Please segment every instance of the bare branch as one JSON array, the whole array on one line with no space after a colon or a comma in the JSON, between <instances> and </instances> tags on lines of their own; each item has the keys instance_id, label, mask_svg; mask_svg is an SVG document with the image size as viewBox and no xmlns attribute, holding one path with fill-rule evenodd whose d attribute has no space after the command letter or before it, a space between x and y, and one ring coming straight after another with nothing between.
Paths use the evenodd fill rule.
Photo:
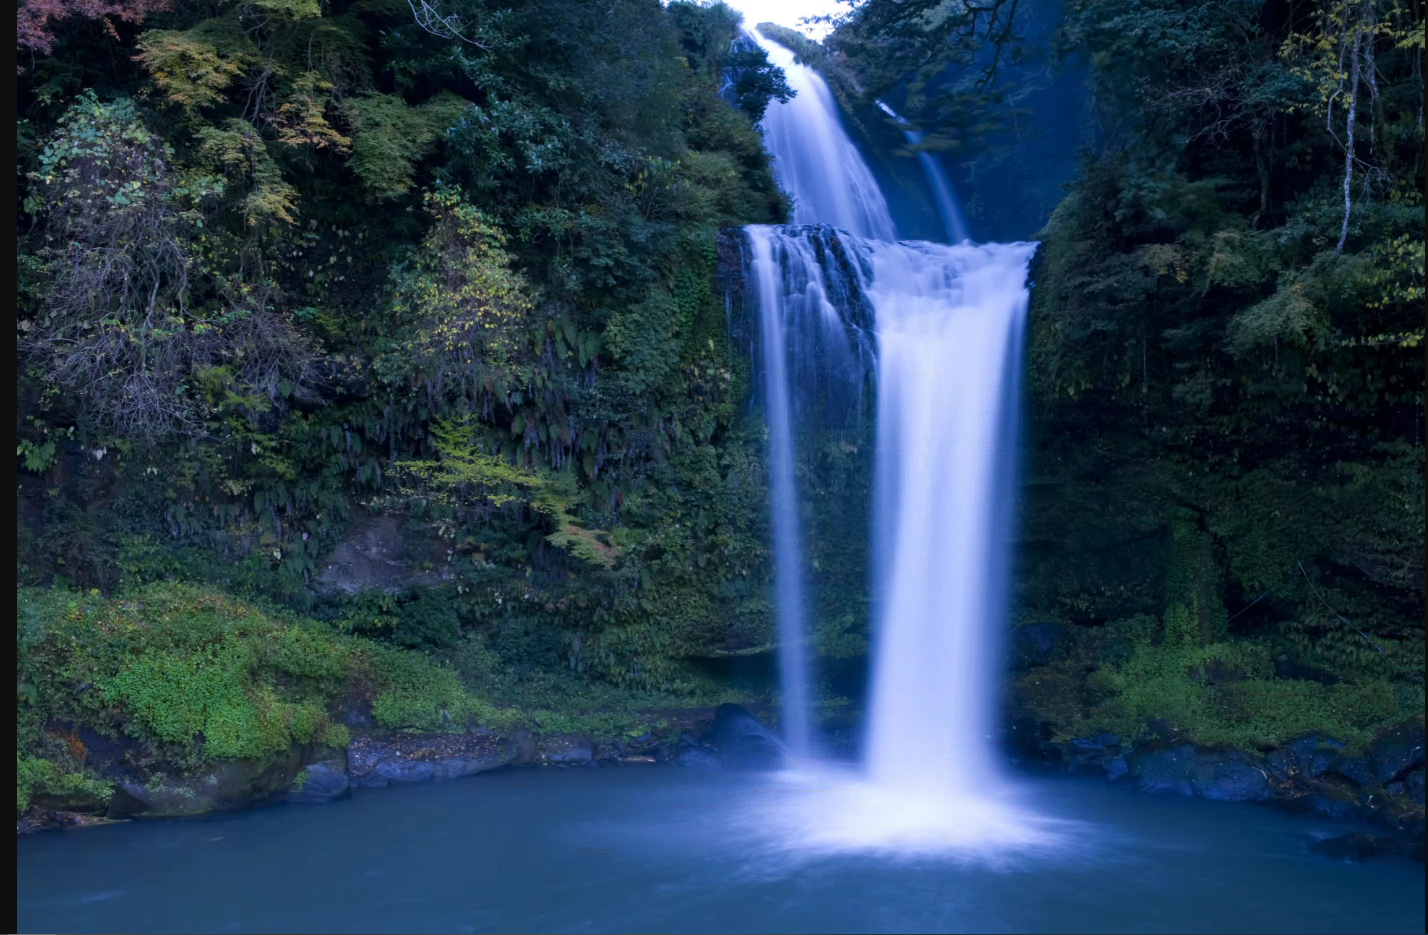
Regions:
<instances>
[{"instance_id":1,"label":"bare branch","mask_svg":"<svg viewBox=\"0 0 1428 935\"><path fill-rule=\"evenodd\" d=\"M454 15L442 16L439 11L425 0L407 0L416 24L429 33L442 39L454 39L488 52L492 50L491 46L465 36L462 31L465 27Z\"/></svg>"}]
</instances>

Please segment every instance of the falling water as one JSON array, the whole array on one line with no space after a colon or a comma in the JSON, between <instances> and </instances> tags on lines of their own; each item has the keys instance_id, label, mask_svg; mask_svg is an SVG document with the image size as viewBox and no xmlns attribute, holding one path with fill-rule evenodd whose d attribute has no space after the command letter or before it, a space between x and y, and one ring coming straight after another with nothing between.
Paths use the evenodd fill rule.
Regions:
<instances>
[{"instance_id":1,"label":"falling water","mask_svg":"<svg viewBox=\"0 0 1428 935\"><path fill-rule=\"evenodd\" d=\"M781 268L774 255L774 239L767 228L753 227L748 229L752 250L751 267L757 274L765 400L769 429L771 524L773 529L783 732L785 744L793 757L806 758L810 753L809 658L804 643L806 625L796 484L793 471L795 457L785 341L789 306L798 302L797 294L787 294L778 278ZM811 294L817 280L816 265L806 272L804 295Z\"/></svg>"},{"instance_id":2,"label":"falling water","mask_svg":"<svg viewBox=\"0 0 1428 935\"><path fill-rule=\"evenodd\" d=\"M918 150L916 155L933 193L949 243L962 243L969 239L967 228L949 182L941 166L933 156L925 151ZM900 124L906 124L906 120L897 114L883 102L878 101L877 105L886 113ZM920 144L923 138L921 133L906 129L905 136L914 147Z\"/></svg>"},{"instance_id":3,"label":"falling water","mask_svg":"<svg viewBox=\"0 0 1428 935\"><path fill-rule=\"evenodd\" d=\"M945 246L864 242L855 247L868 271L865 289L875 312L879 360L877 476L873 545L878 613L866 759L870 777L881 784L970 793L987 788L994 773L990 740L994 717L996 636L1004 627L1007 492L1012 480L1008 447L1015 417L1007 387L1018 378L1019 343L1027 304L1026 272L1035 244Z\"/></svg>"},{"instance_id":4,"label":"falling water","mask_svg":"<svg viewBox=\"0 0 1428 935\"><path fill-rule=\"evenodd\" d=\"M805 644L808 630L794 467L797 456L793 425L804 422L821 395L816 388L832 386L834 382L799 378L798 370L859 358L837 310L829 302L813 239L787 235L771 228L749 228L751 267L757 279L765 403L769 422L770 483L783 729L787 746L794 758L805 759L810 753L810 654ZM841 124L832 95L823 79L811 68L795 63L793 52L751 31L744 38L758 44L783 71L796 96L786 103L772 102L761 125L780 185L793 198L795 223L822 223L866 237L893 239L897 234L881 190ZM861 389L861 373L853 381Z\"/></svg>"},{"instance_id":5,"label":"falling water","mask_svg":"<svg viewBox=\"0 0 1428 935\"><path fill-rule=\"evenodd\" d=\"M755 37L800 93L791 102L771 105L763 126L778 178L797 203L796 219L829 226L747 227L750 272L757 298L770 437L771 491L786 736L795 752L809 750L809 661L804 650L806 604L795 481L795 425L809 425L809 413L832 398L857 401L857 389L876 371L877 429L872 555L876 616L865 769L868 786L838 786L837 821L813 821L798 832L841 846L1020 839L1026 826L990 801L996 772L990 739L996 695L997 636L1005 626L1016 398L1032 244L974 245L967 241L951 192L935 163L925 167L954 245L893 241L894 227L870 171L845 133L823 80L774 43Z\"/></svg>"},{"instance_id":6,"label":"falling water","mask_svg":"<svg viewBox=\"0 0 1428 935\"><path fill-rule=\"evenodd\" d=\"M783 69L788 84L797 94L787 103L772 102L762 123L766 146L773 157L775 174L782 188L794 199L793 221L797 224L824 224L861 236L885 240L896 239L896 231L886 201L865 161L843 128L832 94L823 78L811 68L795 62L794 53L754 32L745 33L763 49L772 63Z\"/></svg>"}]
</instances>

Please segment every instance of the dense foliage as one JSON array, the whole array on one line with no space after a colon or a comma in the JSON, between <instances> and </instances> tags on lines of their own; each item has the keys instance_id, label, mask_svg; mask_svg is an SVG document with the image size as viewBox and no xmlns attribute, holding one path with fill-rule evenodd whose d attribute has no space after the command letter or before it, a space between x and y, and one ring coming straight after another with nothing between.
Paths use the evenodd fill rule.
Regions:
<instances>
[{"instance_id":1,"label":"dense foliage","mask_svg":"<svg viewBox=\"0 0 1428 935\"><path fill-rule=\"evenodd\" d=\"M1100 665L1087 703L1141 731L1151 708L1164 717L1189 704L1180 721L1248 745L1284 741L1289 725L1263 726L1277 719L1345 734L1423 712L1424 604L1423 360L1424 248L1423 16L1421 7L1387 0L1352 4L1069 2L1058 42L1092 61L1091 82L1105 136L1041 235L1030 366L1036 444L1026 536L1026 611L1094 625L1150 614L1164 621L1143 634L1176 659L1158 683L1141 657ZM1170 632L1188 617L1194 652L1178 648Z\"/></svg>"},{"instance_id":2,"label":"dense foliage","mask_svg":"<svg viewBox=\"0 0 1428 935\"><path fill-rule=\"evenodd\" d=\"M685 660L767 641L761 426L741 407L749 374L726 336L726 309L712 289L718 226L782 220L786 211L754 123L771 100L791 93L761 53L729 52L740 18L726 7L640 0L503 5L463 0L416 18L405 3L244 0L215 4L21 5L19 99L19 583L127 595L160 580L248 594L399 645L449 653L472 637L513 673L561 672L640 690L696 690L705 679ZM354 521L372 513L397 517L411 578L437 588L372 586L351 596L317 580ZM208 716L163 713L116 683L111 692L134 724L168 742ZM106 676L157 692L171 668L196 665L187 648L141 649L149 675ZM247 637L235 632L224 697L247 712ZM74 691L74 680L26 681L43 695ZM202 730L213 755L248 753L223 746L227 732ZM728 73L739 76L732 102L719 94Z\"/></svg>"}]
</instances>

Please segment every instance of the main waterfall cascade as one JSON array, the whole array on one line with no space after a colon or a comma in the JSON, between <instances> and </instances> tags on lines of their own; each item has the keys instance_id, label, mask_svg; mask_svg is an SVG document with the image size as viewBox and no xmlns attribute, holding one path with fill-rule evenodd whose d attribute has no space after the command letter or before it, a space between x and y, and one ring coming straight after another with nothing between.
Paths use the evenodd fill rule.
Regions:
<instances>
[{"instance_id":1,"label":"main waterfall cascade","mask_svg":"<svg viewBox=\"0 0 1428 935\"><path fill-rule=\"evenodd\" d=\"M955 245L895 241L896 230L871 173L844 130L826 84L782 46L750 33L799 93L790 102L771 104L763 125L776 176L794 201L796 226L746 228L749 276L756 288L770 438L770 478L785 733L795 760L812 752L809 701L812 694L795 471L797 425L807 424L809 406L835 395L853 399L869 374L877 376L877 440L873 523L873 663L862 781L822 783L818 817L793 809L784 817L801 846L857 847L970 846L1036 839L1039 831L998 802L991 740L996 694L997 635L1005 626L1016 393L1028 295L1026 279L1035 244L977 245L967 243L949 186L932 186Z\"/></svg>"}]
</instances>

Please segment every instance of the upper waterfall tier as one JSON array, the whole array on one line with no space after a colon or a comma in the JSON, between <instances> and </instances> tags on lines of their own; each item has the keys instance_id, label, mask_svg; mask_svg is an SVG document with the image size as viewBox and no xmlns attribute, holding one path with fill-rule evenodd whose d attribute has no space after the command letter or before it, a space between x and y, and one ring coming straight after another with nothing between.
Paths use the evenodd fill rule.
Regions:
<instances>
[{"instance_id":1,"label":"upper waterfall tier","mask_svg":"<svg viewBox=\"0 0 1428 935\"><path fill-rule=\"evenodd\" d=\"M894 240L898 236L886 201L869 168L844 129L832 94L822 77L811 68L795 62L794 52L751 31L745 35L764 49L770 61L782 69L796 96L786 103L772 102L762 123L766 146L773 157L775 174L781 186L794 200L793 221L798 224L826 224L869 239Z\"/></svg>"}]
</instances>

